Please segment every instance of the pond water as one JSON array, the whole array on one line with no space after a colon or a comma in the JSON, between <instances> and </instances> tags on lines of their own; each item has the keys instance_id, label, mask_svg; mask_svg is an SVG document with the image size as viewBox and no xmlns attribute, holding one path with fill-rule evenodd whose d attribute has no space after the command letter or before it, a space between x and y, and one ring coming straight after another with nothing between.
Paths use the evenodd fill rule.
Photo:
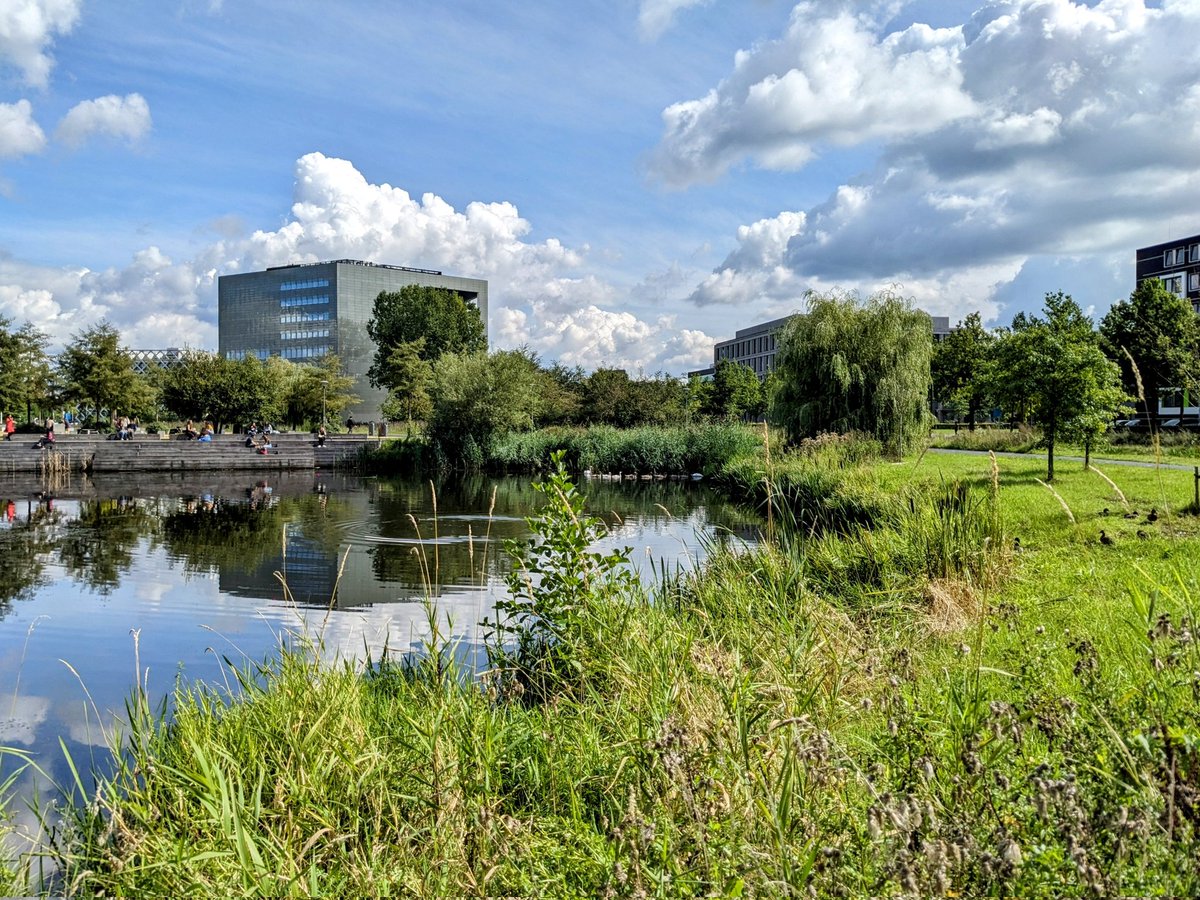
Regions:
<instances>
[{"instance_id":1,"label":"pond water","mask_svg":"<svg viewBox=\"0 0 1200 900\"><path fill-rule=\"evenodd\" d=\"M429 632L429 607L469 661L481 660L479 624L504 589L502 577L512 564L503 543L531 536L525 519L541 505L529 479L472 477L431 487L428 481L306 472L259 479L226 473L177 479L132 474L123 480L84 480L47 491L36 481L0 477L0 744L28 752L49 777L64 783L69 774L58 742L61 737L77 763L103 759L106 733L139 677L154 700L170 693L178 678L227 682L229 664L264 660L289 633L322 637L328 655L376 658L419 648ZM658 567L690 566L703 556L709 538L753 541L758 529L752 518L690 482L585 482L589 511L609 524L600 549L630 546L634 564L646 578ZM27 795L45 778L26 773L18 791Z\"/></svg>"}]
</instances>

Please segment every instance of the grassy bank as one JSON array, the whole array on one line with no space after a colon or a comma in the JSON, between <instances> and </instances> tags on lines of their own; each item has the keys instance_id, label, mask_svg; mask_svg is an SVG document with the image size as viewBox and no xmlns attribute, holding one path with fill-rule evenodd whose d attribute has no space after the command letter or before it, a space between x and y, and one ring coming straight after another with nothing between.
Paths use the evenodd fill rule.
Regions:
<instances>
[{"instance_id":1,"label":"grassy bank","mask_svg":"<svg viewBox=\"0 0 1200 900\"><path fill-rule=\"evenodd\" d=\"M1172 464L1200 465L1200 438L1191 432L1164 432L1156 437L1144 432L1122 432L1111 434L1100 440L1090 450L1094 458L1151 462L1161 461ZM964 426L957 432L942 427L931 432L930 447L965 450L1028 453L1044 453L1040 432L1029 428L1014 429L995 427L979 428L972 433ZM1067 443L1056 446L1056 455L1082 457L1086 454L1083 446Z\"/></svg>"},{"instance_id":2,"label":"grassy bank","mask_svg":"<svg viewBox=\"0 0 1200 900\"><path fill-rule=\"evenodd\" d=\"M726 488L769 510L775 540L744 553L715 551L705 570L646 589L625 576L619 560L585 550L593 528L566 480L551 482L537 546L509 585L534 618L501 620L494 674L475 682L436 639L417 665L320 666L302 646L242 676L242 696L206 687L181 694L169 727L135 701L124 767L96 795L76 798L76 815L55 846L69 893L109 896L791 896L1194 896L1199 892L1200 654L1194 637L1200 576L1196 518L1178 512L1191 494L1191 474L1114 466L1099 473L1063 466L1053 493L1041 484L1040 460L936 456L883 463L863 442L826 439L783 459L742 458L721 479Z\"/></svg>"}]
</instances>

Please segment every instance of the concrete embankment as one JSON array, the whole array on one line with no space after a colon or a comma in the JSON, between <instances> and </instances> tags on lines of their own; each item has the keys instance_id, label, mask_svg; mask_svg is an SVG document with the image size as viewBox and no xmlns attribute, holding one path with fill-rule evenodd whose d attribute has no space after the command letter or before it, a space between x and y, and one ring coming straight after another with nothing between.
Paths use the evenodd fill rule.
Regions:
<instances>
[{"instance_id":1,"label":"concrete embankment","mask_svg":"<svg viewBox=\"0 0 1200 900\"><path fill-rule=\"evenodd\" d=\"M37 435L14 434L11 441L0 441L0 473L33 473L43 475L63 473L227 471L269 471L326 468L353 463L364 447L377 447L380 439L361 435L330 435L322 447L317 447L314 437L306 432L271 435L272 449L265 455L245 446L245 435L217 434L211 443L163 438L157 435L138 435L129 441L109 440L100 435L72 434L59 435L53 448L37 449Z\"/></svg>"}]
</instances>

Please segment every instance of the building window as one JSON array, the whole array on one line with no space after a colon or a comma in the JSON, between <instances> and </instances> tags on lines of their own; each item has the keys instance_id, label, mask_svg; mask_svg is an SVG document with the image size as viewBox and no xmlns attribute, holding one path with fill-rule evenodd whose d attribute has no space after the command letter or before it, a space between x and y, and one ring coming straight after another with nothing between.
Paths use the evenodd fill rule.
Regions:
<instances>
[{"instance_id":1,"label":"building window","mask_svg":"<svg viewBox=\"0 0 1200 900\"><path fill-rule=\"evenodd\" d=\"M1179 296L1184 296L1185 292L1184 287L1184 277L1183 273L1175 273L1170 275L1160 276L1160 279L1167 290Z\"/></svg>"},{"instance_id":2,"label":"building window","mask_svg":"<svg viewBox=\"0 0 1200 900\"><path fill-rule=\"evenodd\" d=\"M1200 290L1200 273L1194 272L1189 274L1188 283L1188 287L1189 291L1195 291Z\"/></svg>"},{"instance_id":3,"label":"building window","mask_svg":"<svg viewBox=\"0 0 1200 900\"><path fill-rule=\"evenodd\" d=\"M1188 255L1188 262L1193 263L1200 262L1200 243L1196 244L1192 244L1189 248Z\"/></svg>"},{"instance_id":4,"label":"building window","mask_svg":"<svg viewBox=\"0 0 1200 900\"><path fill-rule=\"evenodd\" d=\"M328 311L320 312L287 313L280 316L280 324L292 324L305 322L324 321L330 321L330 314Z\"/></svg>"}]
</instances>

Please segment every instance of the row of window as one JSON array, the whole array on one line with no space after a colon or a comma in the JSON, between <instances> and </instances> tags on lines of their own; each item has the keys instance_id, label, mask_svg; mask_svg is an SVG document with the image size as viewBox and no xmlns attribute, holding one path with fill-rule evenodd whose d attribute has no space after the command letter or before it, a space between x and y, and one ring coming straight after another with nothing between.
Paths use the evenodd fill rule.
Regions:
<instances>
[{"instance_id":1,"label":"row of window","mask_svg":"<svg viewBox=\"0 0 1200 900\"><path fill-rule=\"evenodd\" d=\"M286 282L282 283L279 287L280 292L322 287L329 287L330 283L328 279L316 279L312 280Z\"/></svg>"},{"instance_id":2,"label":"row of window","mask_svg":"<svg viewBox=\"0 0 1200 900\"><path fill-rule=\"evenodd\" d=\"M312 295L314 296L294 297L289 297L281 298L280 303L281 308L288 308L304 306L320 305L329 303L329 295Z\"/></svg>"},{"instance_id":3,"label":"row of window","mask_svg":"<svg viewBox=\"0 0 1200 900\"><path fill-rule=\"evenodd\" d=\"M325 346L308 346L304 347L288 347L283 350L281 354L282 357L289 360L318 358L332 352L332 348Z\"/></svg>"},{"instance_id":4,"label":"row of window","mask_svg":"<svg viewBox=\"0 0 1200 900\"><path fill-rule=\"evenodd\" d=\"M280 324L292 324L305 322L324 321L330 321L330 311L322 312L305 312L289 313L281 315L279 319Z\"/></svg>"},{"instance_id":5,"label":"row of window","mask_svg":"<svg viewBox=\"0 0 1200 900\"><path fill-rule=\"evenodd\" d=\"M720 348L718 352L718 358L740 358L755 354L774 351L776 347L776 335L771 334L739 341Z\"/></svg>"},{"instance_id":6,"label":"row of window","mask_svg":"<svg viewBox=\"0 0 1200 900\"><path fill-rule=\"evenodd\" d=\"M288 331L284 331L280 333L281 340L304 340L316 338L326 338L330 336L330 328L315 329Z\"/></svg>"},{"instance_id":7,"label":"row of window","mask_svg":"<svg viewBox=\"0 0 1200 900\"><path fill-rule=\"evenodd\" d=\"M249 357L256 357L261 360L266 360L270 355L270 351L265 349L258 349L256 350L235 350L227 351L225 355L227 359L236 361Z\"/></svg>"},{"instance_id":8,"label":"row of window","mask_svg":"<svg viewBox=\"0 0 1200 900\"><path fill-rule=\"evenodd\" d=\"M1163 264L1166 267L1182 265L1200 262L1200 243L1193 244L1186 248L1175 248L1164 251Z\"/></svg>"}]
</instances>

